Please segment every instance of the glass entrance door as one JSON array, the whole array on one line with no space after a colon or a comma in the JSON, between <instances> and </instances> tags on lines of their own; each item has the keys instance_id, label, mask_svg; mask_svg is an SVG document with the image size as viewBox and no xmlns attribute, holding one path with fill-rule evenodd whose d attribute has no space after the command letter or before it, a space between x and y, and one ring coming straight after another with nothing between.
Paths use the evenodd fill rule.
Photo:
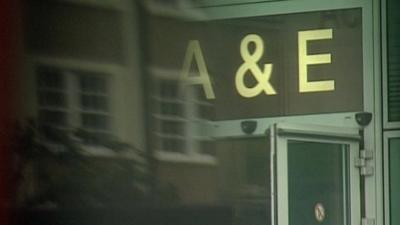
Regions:
<instances>
[{"instance_id":1,"label":"glass entrance door","mask_svg":"<svg viewBox=\"0 0 400 225\"><path fill-rule=\"evenodd\" d=\"M358 144L359 138L357 129L341 128L322 126L305 126L276 124L271 129L271 166L272 188L273 224L286 225L315 225L319 224L334 225L351 225L360 224L360 192L359 173L354 164L354 159L358 156L359 148Z\"/></svg>"}]
</instances>

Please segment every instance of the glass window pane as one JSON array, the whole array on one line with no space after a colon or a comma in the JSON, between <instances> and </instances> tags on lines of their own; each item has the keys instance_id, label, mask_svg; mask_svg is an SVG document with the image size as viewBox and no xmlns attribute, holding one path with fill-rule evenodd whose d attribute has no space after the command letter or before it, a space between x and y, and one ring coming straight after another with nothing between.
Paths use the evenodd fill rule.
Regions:
<instances>
[{"instance_id":1,"label":"glass window pane","mask_svg":"<svg viewBox=\"0 0 400 225\"><path fill-rule=\"evenodd\" d=\"M104 96L90 95L86 94L82 94L81 97L81 107L86 110L92 110L107 111L108 109L107 98Z\"/></svg>"},{"instance_id":2,"label":"glass window pane","mask_svg":"<svg viewBox=\"0 0 400 225\"><path fill-rule=\"evenodd\" d=\"M107 130L109 127L109 117L104 115L100 115L93 113L82 113L81 116L82 122L82 126L85 128L94 129Z\"/></svg>"},{"instance_id":3,"label":"glass window pane","mask_svg":"<svg viewBox=\"0 0 400 225\"><path fill-rule=\"evenodd\" d=\"M175 80L162 80L161 82L160 80L159 93L158 93L161 97L166 98L178 98L179 94L178 93L178 82Z\"/></svg>"},{"instance_id":4,"label":"glass window pane","mask_svg":"<svg viewBox=\"0 0 400 225\"><path fill-rule=\"evenodd\" d=\"M400 187L400 138L393 138L395 139L390 139L389 144L389 180L390 186L389 184L390 196L390 224L393 225L400 224L400 216L398 212L400 212L400 191L399 193Z\"/></svg>"},{"instance_id":5,"label":"glass window pane","mask_svg":"<svg viewBox=\"0 0 400 225\"><path fill-rule=\"evenodd\" d=\"M348 219L346 218L347 204L345 199L348 199L347 192L347 165L348 157L345 145L339 144L310 142L302 141L288 141L288 164L289 208L289 225L317 225L321 223L330 225L341 224L348 224ZM322 206L325 215L320 222L315 212L317 205Z\"/></svg>"},{"instance_id":6,"label":"glass window pane","mask_svg":"<svg viewBox=\"0 0 400 225\"><path fill-rule=\"evenodd\" d=\"M105 78L98 74L83 75L81 74L85 72L79 72L80 76L80 88L82 92L86 92L105 93L107 90L107 83Z\"/></svg>"},{"instance_id":7,"label":"glass window pane","mask_svg":"<svg viewBox=\"0 0 400 225\"><path fill-rule=\"evenodd\" d=\"M400 39L397 37L400 33L400 16L398 12L400 8L400 2L396 0L388 0L387 17L387 50L388 64L387 62L388 72L387 70L388 76L387 82L388 88L388 117L389 121L400 121L400 56L399 52L400 48Z\"/></svg>"},{"instance_id":8,"label":"glass window pane","mask_svg":"<svg viewBox=\"0 0 400 225\"><path fill-rule=\"evenodd\" d=\"M174 121L162 121L161 125L161 129L162 133L169 134L185 135L184 134L184 129L185 125L184 122Z\"/></svg>"},{"instance_id":9,"label":"glass window pane","mask_svg":"<svg viewBox=\"0 0 400 225\"><path fill-rule=\"evenodd\" d=\"M60 89L64 89L65 87L65 82L63 74L63 70L59 68L53 68L45 66L38 66L36 70L37 78L37 83L39 88L47 88Z\"/></svg>"},{"instance_id":10,"label":"glass window pane","mask_svg":"<svg viewBox=\"0 0 400 225\"><path fill-rule=\"evenodd\" d=\"M161 114L165 115L169 115L182 116L183 114L183 107L181 103L174 103L166 102L162 102L160 105L161 110Z\"/></svg>"},{"instance_id":11,"label":"glass window pane","mask_svg":"<svg viewBox=\"0 0 400 225\"><path fill-rule=\"evenodd\" d=\"M57 126L66 126L67 124L67 113L63 111L44 110L40 110L39 113L39 122L42 124Z\"/></svg>"},{"instance_id":12,"label":"glass window pane","mask_svg":"<svg viewBox=\"0 0 400 225\"><path fill-rule=\"evenodd\" d=\"M67 101L65 93L61 92L53 91L40 91L38 95L39 95L39 105L42 106L64 107L68 106L67 105Z\"/></svg>"}]
</instances>

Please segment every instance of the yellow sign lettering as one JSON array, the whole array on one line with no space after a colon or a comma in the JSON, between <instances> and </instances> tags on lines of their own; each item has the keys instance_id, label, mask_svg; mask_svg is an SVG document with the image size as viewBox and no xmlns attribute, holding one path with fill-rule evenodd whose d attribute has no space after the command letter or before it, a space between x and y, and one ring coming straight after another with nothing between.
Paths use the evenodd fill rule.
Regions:
<instances>
[{"instance_id":1,"label":"yellow sign lettering","mask_svg":"<svg viewBox=\"0 0 400 225\"><path fill-rule=\"evenodd\" d=\"M182 80L188 85L202 85L207 99L215 99L215 95L213 90L205 61L201 50L199 40L191 40L188 45L184 59L181 75ZM199 74L190 76L190 68L192 63L193 57L196 63Z\"/></svg>"},{"instance_id":2,"label":"yellow sign lettering","mask_svg":"<svg viewBox=\"0 0 400 225\"><path fill-rule=\"evenodd\" d=\"M243 38L240 47L240 53L244 62L239 68L236 73L235 82L236 88L239 94L244 97L249 98L254 97L258 95L262 92L268 95L276 95L276 91L270 83L270 78L272 73L273 65L271 64L264 64L263 71L258 67L257 63L261 58L264 52L264 46L263 41L259 35L254 34L250 34ZM253 77L257 80L258 84L252 87L246 86L244 82L244 78L248 71L250 71ZM249 48L250 43L254 43L255 47L254 51L251 55Z\"/></svg>"},{"instance_id":3,"label":"yellow sign lettering","mask_svg":"<svg viewBox=\"0 0 400 225\"><path fill-rule=\"evenodd\" d=\"M335 90L335 80L315 81L308 81L307 65L326 64L331 63L331 54L323 54L307 55L307 41L315 40L332 39L332 29L319 29L321 30L316 30L302 31L298 32L298 47L299 69L299 93L312 92L331 91Z\"/></svg>"}]
</instances>

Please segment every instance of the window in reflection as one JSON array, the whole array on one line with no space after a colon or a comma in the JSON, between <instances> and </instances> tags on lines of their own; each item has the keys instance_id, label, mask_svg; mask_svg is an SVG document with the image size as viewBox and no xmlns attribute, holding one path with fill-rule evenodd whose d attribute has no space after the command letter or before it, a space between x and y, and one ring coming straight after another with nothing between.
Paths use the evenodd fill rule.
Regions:
<instances>
[{"instance_id":1,"label":"window in reflection","mask_svg":"<svg viewBox=\"0 0 400 225\"><path fill-rule=\"evenodd\" d=\"M98 73L91 73L84 71L70 70L54 67L40 65L36 70L38 97L39 122L41 126L68 132L72 129L80 128L82 132L85 132L94 136L104 137L110 135L111 127L110 121L108 85L111 83L108 80L107 75ZM89 141L90 137L84 140Z\"/></svg>"},{"instance_id":2,"label":"window in reflection","mask_svg":"<svg viewBox=\"0 0 400 225\"><path fill-rule=\"evenodd\" d=\"M151 101L151 109L152 113L150 119L154 125L152 132L152 137L155 141L154 147L156 154L161 160L174 161L186 160L193 161L199 160L214 163L215 159L212 155L211 145L203 144L211 141L211 135L207 129L208 124L207 115L212 109L212 105L198 97L198 90L184 86L179 77L180 73L178 70L170 70L162 68L151 68L150 72L152 84ZM206 145L209 149L203 149Z\"/></svg>"}]
</instances>

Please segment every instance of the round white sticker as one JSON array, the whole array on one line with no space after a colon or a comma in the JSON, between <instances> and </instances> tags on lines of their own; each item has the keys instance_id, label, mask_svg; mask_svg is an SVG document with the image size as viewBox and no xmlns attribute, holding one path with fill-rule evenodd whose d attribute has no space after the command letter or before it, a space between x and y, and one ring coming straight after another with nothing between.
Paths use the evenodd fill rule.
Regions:
<instances>
[{"instance_id":1,"label":"round white sticker","mask_svg":"<svg viewBox=\"0 0 400 225\"><path fill-rule=\"evenodd\" d=\"M315 218L318 222L323 222L326 216L325 208L324 207L322 203L317 203L314 208Z\"/></svg>"}]
</instances>

